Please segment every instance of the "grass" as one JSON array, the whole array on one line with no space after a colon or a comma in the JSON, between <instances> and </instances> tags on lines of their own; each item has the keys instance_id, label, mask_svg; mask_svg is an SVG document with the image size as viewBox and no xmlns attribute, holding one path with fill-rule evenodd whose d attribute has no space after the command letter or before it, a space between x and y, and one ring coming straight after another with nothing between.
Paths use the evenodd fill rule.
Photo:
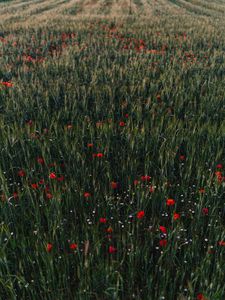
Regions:
<instances>
[{"instance_id":1,"label":"grass","mask_svg":"<svg viewBox=\"0 0 225 300\"><path fill-rule=\"evenodd\" d=\"M5 23L0 26L0 146L1 151L0 170L0 299L90 299L215 300L224 300L225 216L224 196L225 178L224 169L225 163L224 48L223 17L213 8L211 14L197 18L182 7L183 15L177 14L174 4L168 4L167 13L156 2L152 8L152 16L141 18L138 10L130 16L125 16L121 19L114 16L115 4L112 0L106 17L87 17L85 6L77 7L74 19L70 12L75 6L64 2L60 8L65 14L51 17L51 9L29 20L27 12L9 14L15 3L9 5ZM147 11L146 2L142 1L142 11Z\"/></svg>"}]
</instances>

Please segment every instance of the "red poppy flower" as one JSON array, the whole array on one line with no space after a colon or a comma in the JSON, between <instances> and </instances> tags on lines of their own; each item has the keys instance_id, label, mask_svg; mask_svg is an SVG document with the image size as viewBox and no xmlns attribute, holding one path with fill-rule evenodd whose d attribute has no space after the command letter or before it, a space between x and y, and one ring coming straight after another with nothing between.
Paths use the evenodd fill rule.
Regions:
<instances>
[{"instance_id":1,"label":"red poppy flower","mask_svg":"<svg viewBox=\"0 0 225 300\"><path fill-rule=\"evenodd\" d=\"M103 157L103 153L97 153L97 155L95 155L99 158L102 158Z\"/></svg>"},{"instance_id":2,"label":"red poppy flower","mask_svg":"<svg viewBox=\"0 0 225 300\"><path fill-rule=\"evenodd\" d=\"M85 198L88 198L92 195L88 192L85 192L84 195Z\"/></svg>"},{"instance_id":3,"label":"red poppy flower","mask_svg":"<svg viewBox=\"0 0 225 300\"><path fill-rule=\"evenodd\" d=\"M14 199L18 198L18 194L19 193L15 192L13 194Z\"/></svg>"},{"instance_id":4,"label":"red poppy flower","mask_svg":"<svg viewBox=\"0 0 225 300\"><path fill-rule=\"evenodd\" d=\"M41 179L39 182L39 184L44 184L44 179Z\"/></svg>"},{"instance_id":5,"label":"red poppy flower","mask_svg":"<svg viewBox=\"0 0 225 300\"><path fill-rule=\"evenodd\" d=\"M108 227L106 230L107 233L112 233L113 231L112 227Z\"/></svg>"},{"instance_id":6,"label":"red poppy flower","mask_svg":"<svg viewBox=\"0 0 225 300\"><path fill-rule=\"evenodd\" d=\"M167 199L166 204L168 206L173 206L175 204L175 200L173 199Z\"/></svg>"},{"instance_id":7,"label":"red poppy flower","mask_svg":"<svg viewBox=\"0 0 225 300\"><path fill-rule=\"evenodd\" d=\"M166 227L162 226L159 226L159 228L161 232L166 234L167 232L167 231Z\"/></svg>"},{"instance_id":8,"label":"red poppy flower","mask_svg":"<svg viewBox=\"0 0 225 300\"><path fill-rule=\"evenodd\" d=\"M99 222L105 224L107 221L107 219L102 217L99 219Z\"/></svg>"},{"instance_id":9,"label":"red poppy flower","mask_svg":"<svg viewBox=\"0 0 225 300\"><path fill-rule=\"evenodd\" d=\"M125 122L121 121L119 124L120 127L124 127L126 125Z\"/></svg>"},{"instance_id":10,"label":"red poppy flower","mask_svg":"<svg viewBox=\"0 0 225 300\"><path fill-rule=\"evenodd\" d=\"M202 293L199 293L197 296L197 300L207 300Z\"/></svg>"},{"instance_id":11,"label":"red poppy flower","mask_svg":"<svg viewBox=\"0 0 225 300\"><path fill-rule=\"evenodd\" d=\"M50 193L46 193L47 200L48 199L52 199L53 197L54 196Z\"/></svg>"},{"instance_id":12,"label":"red poppy flower","mask_svg":"<svg viewBox=\"0 0 225 300\"><path fill-rule=\"evenodd\" d=\"M50 190L50 186L47 184L45 187L45 191L48 192Z\"/></svg>"},{"instance_id":13,"label":"red poppy flower","mask_svg":"<svg viewBox=\"0 0 225 300\"><path fill-rule=\"evenodd\" d=\"M139 183L139 181L138 180L134 180L133 184L136 185L140 184Z\"/></svg>"},{"instance_id":14,"label":"red poppy flower","mask_svg":"<svg viewBox=\"0 0 225 300\"><path fill-rule=\"evenodd\" d=\"M220 171L216 171L215 174L217 177L221 177L222 176L222 172Z\"/></svg>"},{"instance_id":15,"label":"red poppy flower","mask_svg":"<svg viewBox=\"0 0 225 300\"><path fill-rule=\"evenodd\" d=\"M27 125L32 126L33 122L32 120L28 120L26 123Z\"/></svg>"},{"instance_id":16,"label":"red poppy flower","mask_svg":"<svg viewBox=\"0 0 225 300\"><path fill-rule=\"evenodd\" d=\"M221 183L223 180L222 172L220 171L216 171L215 174L217 177L218 182Z\"/></svg>"},{"instance_id":17,"label":"red poppy flower","mask_svg":"<svg viewBox=\"0 0 225 300\"><path fill-rule=\"evenodd\" d=\"M140 45L139 47L139 51L144 50L145 49L145 45Z\"/></svg>"},{"instance_id":18,"label":"red poppy flower","mask_svg":"<svg viewBox=\"0 0 225 300\"><path fill-rule=\"evenodd\" d=\"M221 246L225 246L225 241L220 241L217 243Z\"/></svg>"},{"instance_id":19,"label":"red poppy flower","mask_svg":"<svg viewBox=\"0 0 225 300\"><path fill-rule=\"evenodd\" d=\"M40 164L44 164L44 159L42 157L38 157L37 160L38 163Z\"/></svg>"},{"instance_id":20,"label":"red poppy flower","mask_svg":"<svg viewBox=\"0 0 225 300\"><path fill-rule=\"evenodd\" d=\"M176 220L178 220L180 218L180 214L175 212L173 215L173 219Z\"/></svg>"},{"instance_id":21,"label":"red poppy flower","mask_svg":"<svg viewBox=\"0 0 225 300\"><path fill-rule=\"evenodd\" d=\"M77 249L77 244L76 243L72 243L71 245L70 243L70 249L73 250Z\"/></svg>"},{"instance_id":22,"label":"red poppy flower","mask_svg":"<svg viewBox=\"0 0 225 300\"><path fill-rule=\"evenodd\" d=\"M12 87L14 85L10 82L1 82L1 84L7 87Z\"/></svg>"},{"instance_id":23,"label":"red poppy flower","mask_svg":"<svg viewBox=\"0 0 225 300\"><path fill-rule=\"evenodd\" d=\"M220 184L222 181L225 181L225 177L221 177L223 176L217 178L217 179Z\"/></svg>"},{"instance_id":24,"label":"red poppy flower","mask_svg":"<svg viewBox=\"0 0 225 300\"><path fill-rule=\"evenodd\" d=\"M165 239L163 239L159 241L159 245L162 247L165 247L167 244L167 240Z\"/></svg>"},{"instance_id":25,"label":"red poppy flower","mask_svg":"<svg viewBox=\"0 0 225 300\"><path fill-rule=\"evenodd\" d=\"M209 211L209 209L208 208L204 208L203 207L202 212L204 215L208 215Z\"/></svg>"},{"instance_id":26,"label":"red poppy flower","mask_svg":"<svg viewBox=\"0 0 225 300\"><path fill-rule=\"evenodd\" d=\"M55 173L53 172L49 174L49 178L52 179L56 179L57 177Z\"/></svg>"},{"instance_id":27,"label":"red poppy flower","mask_svg":"<svg viewBox=\"0 0 225 300\"><path fill-rule=\"evenodd\" d=\"M20 177L24 177L26 174L24 170L20 170L19 169L18 174Z\"/></svg>"},{"instance_id":28,"label":"red poppy flower","mask_svg":"<svg viewBox=\"0 0 225 300\"><path fill-rule=\"evenodd\" d=\"M184 161L186 159L185 155L180 155L179 158L180 161Z\"/></svg>"},{"instance_id":29,"label":"red poppy flower","mask_svg":"<svg viewBox=\"0 0 225 300\"><path fill-rule=\"evenodd\" d=\"M157 95L156 98L159 102L161 100L161 96L159 95Z\"/></svg>"},{"instance_id":30,"label":"red poppy flower","mask_svg":"<svg viewBox=\"0 0 225 300\"><path fill-rule=\"evenodd\" d=\"M221 164L217 164L216 168L218 169L222 169L223 167L223 165Z\"/></svg>"},{"instance_id":31,"label":"red poppy flower","mask_svg":"<svg viewBox=\"0 0 225 300\"><path fill-rule=\"evenodd\" d=\"M63 175L57 178L57 181L62 182L64 180L64 176Z\"/></svg>"},{"instance_id":32,"label":"red poppy flower","mask_svg":"<svg viewBox=\"0 0 225 300\"><path fill-rule=\"evenodd\" d=\"M110 245L108 250L110 254L112 254L118 251L117 250L115 247L111 246Z\"/></svg>"},{"instance_id":33,"label":"red poppy flower","mask_svg":"<svg viewBox=\"0 0 225 300\"><path fill-rule=\"evenodd\" d=\"M119 182L113 182L115 181L111 182L111 188L113 189L117 189L119 184L117 183Z\"/></svg>"},{"instance_id":34,"label":"red poppy flower","mask_svg":"<svg viewBox=\"0 0 225 300\"><path fill-rule=\"evenodd\" d=\"M145 212L142 210L137 213L137 218L139 219L141 219L145 216Z\"/></svg>"},{"instance_id":35,"label":"red poppy flower","mask_svg":"<svg viewBox=\"0 0 225 300\"><path fill-rule=\"evenodd\" d=\"M200 188L199 191L199 193L204 194L205 193L205 189L204 188Z\"/></svg>"},{"instance_id":36,"label":"red poppy flower","mask_svg":"<svg viewBox=\"0 0 225 300\"><path fill-rule=\"evenodd\" d=\"M144 175L146 176L141 176L141 180L144 181L150 181L151 179L152 178L148 175Z\"/></svg>"},{"instance_id":37,"label":"red poppy flower","mask_svg":"<svg viewBox=\"0 0 225 300\"><path fill-rule=\"evenodd\" d=\"M31 187L34 189L37 189L38 188L38 184L34 183L32 185L31 183Z\"/></svg>"},{"instance_id":38,"label":"red poppy flower","mask_svg":"<svg viewBox=\"0 0 225 300\"><path fill-rule=\"evenodd\" d=\"M46 247L47 252L51 252L51 251L53 247L54 246L50 243L48 243Z\"/></svg>"},{"instance_id":39,"label":"red poppy flower","mask_svg":"<svg viewBox=\"0 0 225 300\"><path fill-rule=\"evenodd\" d=\"M88 148L92 148L94 146L93 143L88 143L87 146Z\"/></svg>"},{"instance_id":40,"label":"red poppy flower","mask_svg":"<svg viewBox=\"0 0 225 300\"><path fill-rule=\"evenodd\" d=\"M152 193L156 190L155 189L154 186L150 186L149 190L151 194Z\"/></svg>"}]
</instances>

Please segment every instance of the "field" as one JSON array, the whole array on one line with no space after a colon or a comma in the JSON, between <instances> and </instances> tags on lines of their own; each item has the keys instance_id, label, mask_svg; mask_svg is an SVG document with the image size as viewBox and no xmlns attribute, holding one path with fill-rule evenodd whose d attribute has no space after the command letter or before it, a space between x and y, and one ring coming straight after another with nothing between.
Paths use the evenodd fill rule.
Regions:
<instances>
[{"instance_id":1,"label":"field","mask_svg":"<svg viewBox=\"0 0 225 300\"><path fill-rule=\"evenodd\" d=\"M225 0L190 0L131 0L40 0L28 1L16 0L12 1L0 1L0 245L0 300L74 300L140 299L144 300L225 300L225 69Z\"/></svg>"}]
</instances>

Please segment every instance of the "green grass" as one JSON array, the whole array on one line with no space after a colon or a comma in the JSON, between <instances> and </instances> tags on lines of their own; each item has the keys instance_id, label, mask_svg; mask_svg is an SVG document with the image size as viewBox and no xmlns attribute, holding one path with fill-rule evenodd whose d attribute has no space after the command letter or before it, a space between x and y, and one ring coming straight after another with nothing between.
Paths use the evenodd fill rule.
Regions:
<instances>
[{"instance_id":1,"label":"green grass","mask_svg":"<svg viewBox=\"0 0 225 300\"><path fill-rule=\"evenodd\" d=\"M138 6L142 6L143 5L142 0L135 0L132 2Z\"/></svg>"},{"instance_id":2,"label":"green grass","mask_svg":"<svg viewBox=\"0 0 225 300\"><path fill-rule=\"evenodd\" d=\"M69 8L64 11L65 14L74 15L75 15L79 12L81 11L80 7L76 5L74 5L74 6Z\"/></svg>"},{"instance_id":3,"label":"green grass","mask_svg":"<svg viewBox=\"0 0 225 300\"><path fill-rule=\"evenodd\" d=\"M201 292L206 300L223 300L225 295L224 278L225 239L224 172L225 161L224 48L225 41L221 19L187 16L154 16L148 20L133 16L122 20L102 19L51 20L46 24L25 26L8 21L6 26L0 28L0 187L0 299L93 299L188 300L199 299ZM165 201L170 198L175 200L175 206L167 206ZM137 217L139 211L144 211L143 219ZM116 249L115 253L109 253L110 245ZM161 240L167 240L167 246L160 245ZM52 250L48 252L46 246L52 243ZM181 218L174 220L174 213L178 213ZM78 244L75 250L69 247L74 243ZM167 234L163 233L161 226L165 226ZM57 178L48 178L52 172Z\"/></svg>"}]
</instances>

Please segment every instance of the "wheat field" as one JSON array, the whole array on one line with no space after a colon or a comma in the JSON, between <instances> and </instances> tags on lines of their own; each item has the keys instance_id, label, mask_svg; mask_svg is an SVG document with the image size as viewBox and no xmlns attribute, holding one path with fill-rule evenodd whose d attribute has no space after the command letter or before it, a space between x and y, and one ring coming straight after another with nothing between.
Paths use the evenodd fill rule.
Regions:
<instances>
[{"instance_id":1,"label":"wheat field","mask_svg":"<svg viewBox=\"0 0 225 300\"><path fill-rule=\"evenodd\" d=\"M48 0L8 1L0 1L0 254L0 300L133 300L225 300L225 66L225 1L221 0Z\"/></svg>"}]
</instances>

